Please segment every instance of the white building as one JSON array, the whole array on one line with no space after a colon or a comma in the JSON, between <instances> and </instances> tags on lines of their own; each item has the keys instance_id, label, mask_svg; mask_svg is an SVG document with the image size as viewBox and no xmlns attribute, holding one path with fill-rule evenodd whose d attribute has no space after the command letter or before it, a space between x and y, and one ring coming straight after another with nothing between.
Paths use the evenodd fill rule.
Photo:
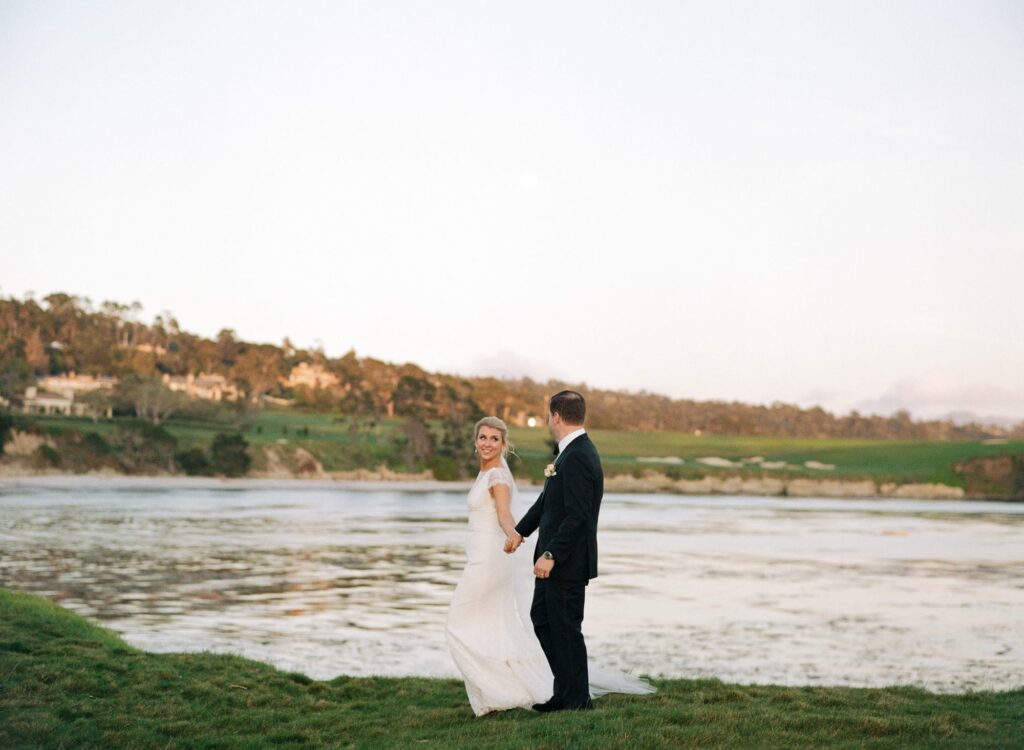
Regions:
<instances>
[{"instance_id":1,"label":"white building","mask_svg":"<svg viewBox=\"0 0 1024 750\"><path fill-rule=\"evenodd\" d=\"M93 416L94 410L90 405L74 402L74 396L48 391L40 391L37 386L28 386L24 394L22 411L27 414L42 415ZM108 408L105 413L107 417L112 416L112 409Z\"/></svg>"},{"instance_id":2,"label":"white building","mask_svg":"<svg viewBox=\"0 0 1024 750\"><path fill-rule=\"evenodd\" d=\"M282 381L289 387L304 386L314 389L319 388L328 388L339 385L340 379L337 375L320 365L303 362L292 368L288 378Z\"/></svg>"},{"instance_id":3,"label":"white building","mask_svg":"<svg viewBox=\"0 0 1024 750\"><path fill-rule=\"evenodd\" d=\"M118 384L118 378L111 376L105 376L77 375L73 370L72 372L37 379L37 386L46 391L64 396L73 400L76 395L97 390L101 388L111 390Z\"/></svg>"},{"instance_id":4,"label":"white building","mask_svg":"<svg viewBox=\"0 0 1024 750\"><path fill-rule=\"evenodd\" d=\"M191 374L184 376L175 376L164 374L162 379L164 384L173 391L183 392L189 397L216 401L227 400L234 401L240 397L240 391L237 386L222 375L200 373L199 377Z\"/></svg>"}]
</instances>

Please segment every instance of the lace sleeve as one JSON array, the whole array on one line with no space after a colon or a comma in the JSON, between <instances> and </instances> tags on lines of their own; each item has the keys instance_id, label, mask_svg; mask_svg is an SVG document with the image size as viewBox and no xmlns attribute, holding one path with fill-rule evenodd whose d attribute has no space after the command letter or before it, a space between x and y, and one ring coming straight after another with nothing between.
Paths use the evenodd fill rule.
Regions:
<instances>
[{"instance_id":1,"label":"lace sleeve","mask_svg":"<svg viewBox=\"0 0 1024 750\"><path fill-rule=\"evenodd\" d=\"M487 480L487 484L488 490L498 484L507 484L510 488L514 487L514 480L509 470L500 466L491 470Z\"/></svg>"}]
</instances>

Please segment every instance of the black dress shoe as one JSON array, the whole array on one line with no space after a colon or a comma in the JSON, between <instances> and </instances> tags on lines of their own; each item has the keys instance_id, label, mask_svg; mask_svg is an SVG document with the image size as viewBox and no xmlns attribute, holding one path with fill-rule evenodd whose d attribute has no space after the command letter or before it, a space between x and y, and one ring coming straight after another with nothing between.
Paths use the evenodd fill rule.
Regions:
<instances>
[{"instance_id":1,"label":"black dress shoe","mask_svg":"<svg viewBox=\"0 0 1024 750\"><path fill-rule=\"evenodd\" d=\"M561 702L553 698L546 702L532 705L533 710L543 713L564 710L564 706Z\"/></svg>"}]
</instances>

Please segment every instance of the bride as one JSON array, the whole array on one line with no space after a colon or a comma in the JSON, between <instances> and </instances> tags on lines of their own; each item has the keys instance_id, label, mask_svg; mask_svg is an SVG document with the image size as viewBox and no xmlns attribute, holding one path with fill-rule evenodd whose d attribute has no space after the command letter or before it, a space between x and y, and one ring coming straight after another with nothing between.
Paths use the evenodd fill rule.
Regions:
<instances>
[{"instance_id":1,"label":"bride","mask_svg":"<svg viewBox=\"0 0 1024 750\"><path fill-rule=\"evenodd\" d=\"M484 417L475 425L474 444L481 469L468 495L468 518L467 563L453 595L445 626L446 640L453 659L464 679L470 706L476 716L517 707L528 708L552 697L553 674L533 629L529 614L534 584L528 538L523 544L525 555L509 555L504 552L504 541L518 537L514 513L526 510L518 507L518 491L505 457L509 449L507 424L496 417ZM609 692L650 693L655 689L643 680L590 664L589 688L593 697Z\"/></svg>"}]
</instances>

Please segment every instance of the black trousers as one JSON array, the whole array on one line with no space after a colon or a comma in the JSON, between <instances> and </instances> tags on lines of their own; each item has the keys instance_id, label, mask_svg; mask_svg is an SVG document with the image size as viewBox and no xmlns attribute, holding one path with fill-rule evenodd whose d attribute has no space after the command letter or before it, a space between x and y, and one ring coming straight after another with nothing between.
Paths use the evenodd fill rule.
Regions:
<instances>
[{"instance_id":1,"label":"black trousers","mask_svg":"<svg viewBox=\"0 0 1024 750\"><path fill-rule=\"evenodd\" d=\"M590 705L589 682L586 648L581 630L587 581L566 581L538 578L535 582L535 590L531 610L531 619L534 629L554 676L553 698L569 708L582 708Z\"/></svg>"}]
</instances>

